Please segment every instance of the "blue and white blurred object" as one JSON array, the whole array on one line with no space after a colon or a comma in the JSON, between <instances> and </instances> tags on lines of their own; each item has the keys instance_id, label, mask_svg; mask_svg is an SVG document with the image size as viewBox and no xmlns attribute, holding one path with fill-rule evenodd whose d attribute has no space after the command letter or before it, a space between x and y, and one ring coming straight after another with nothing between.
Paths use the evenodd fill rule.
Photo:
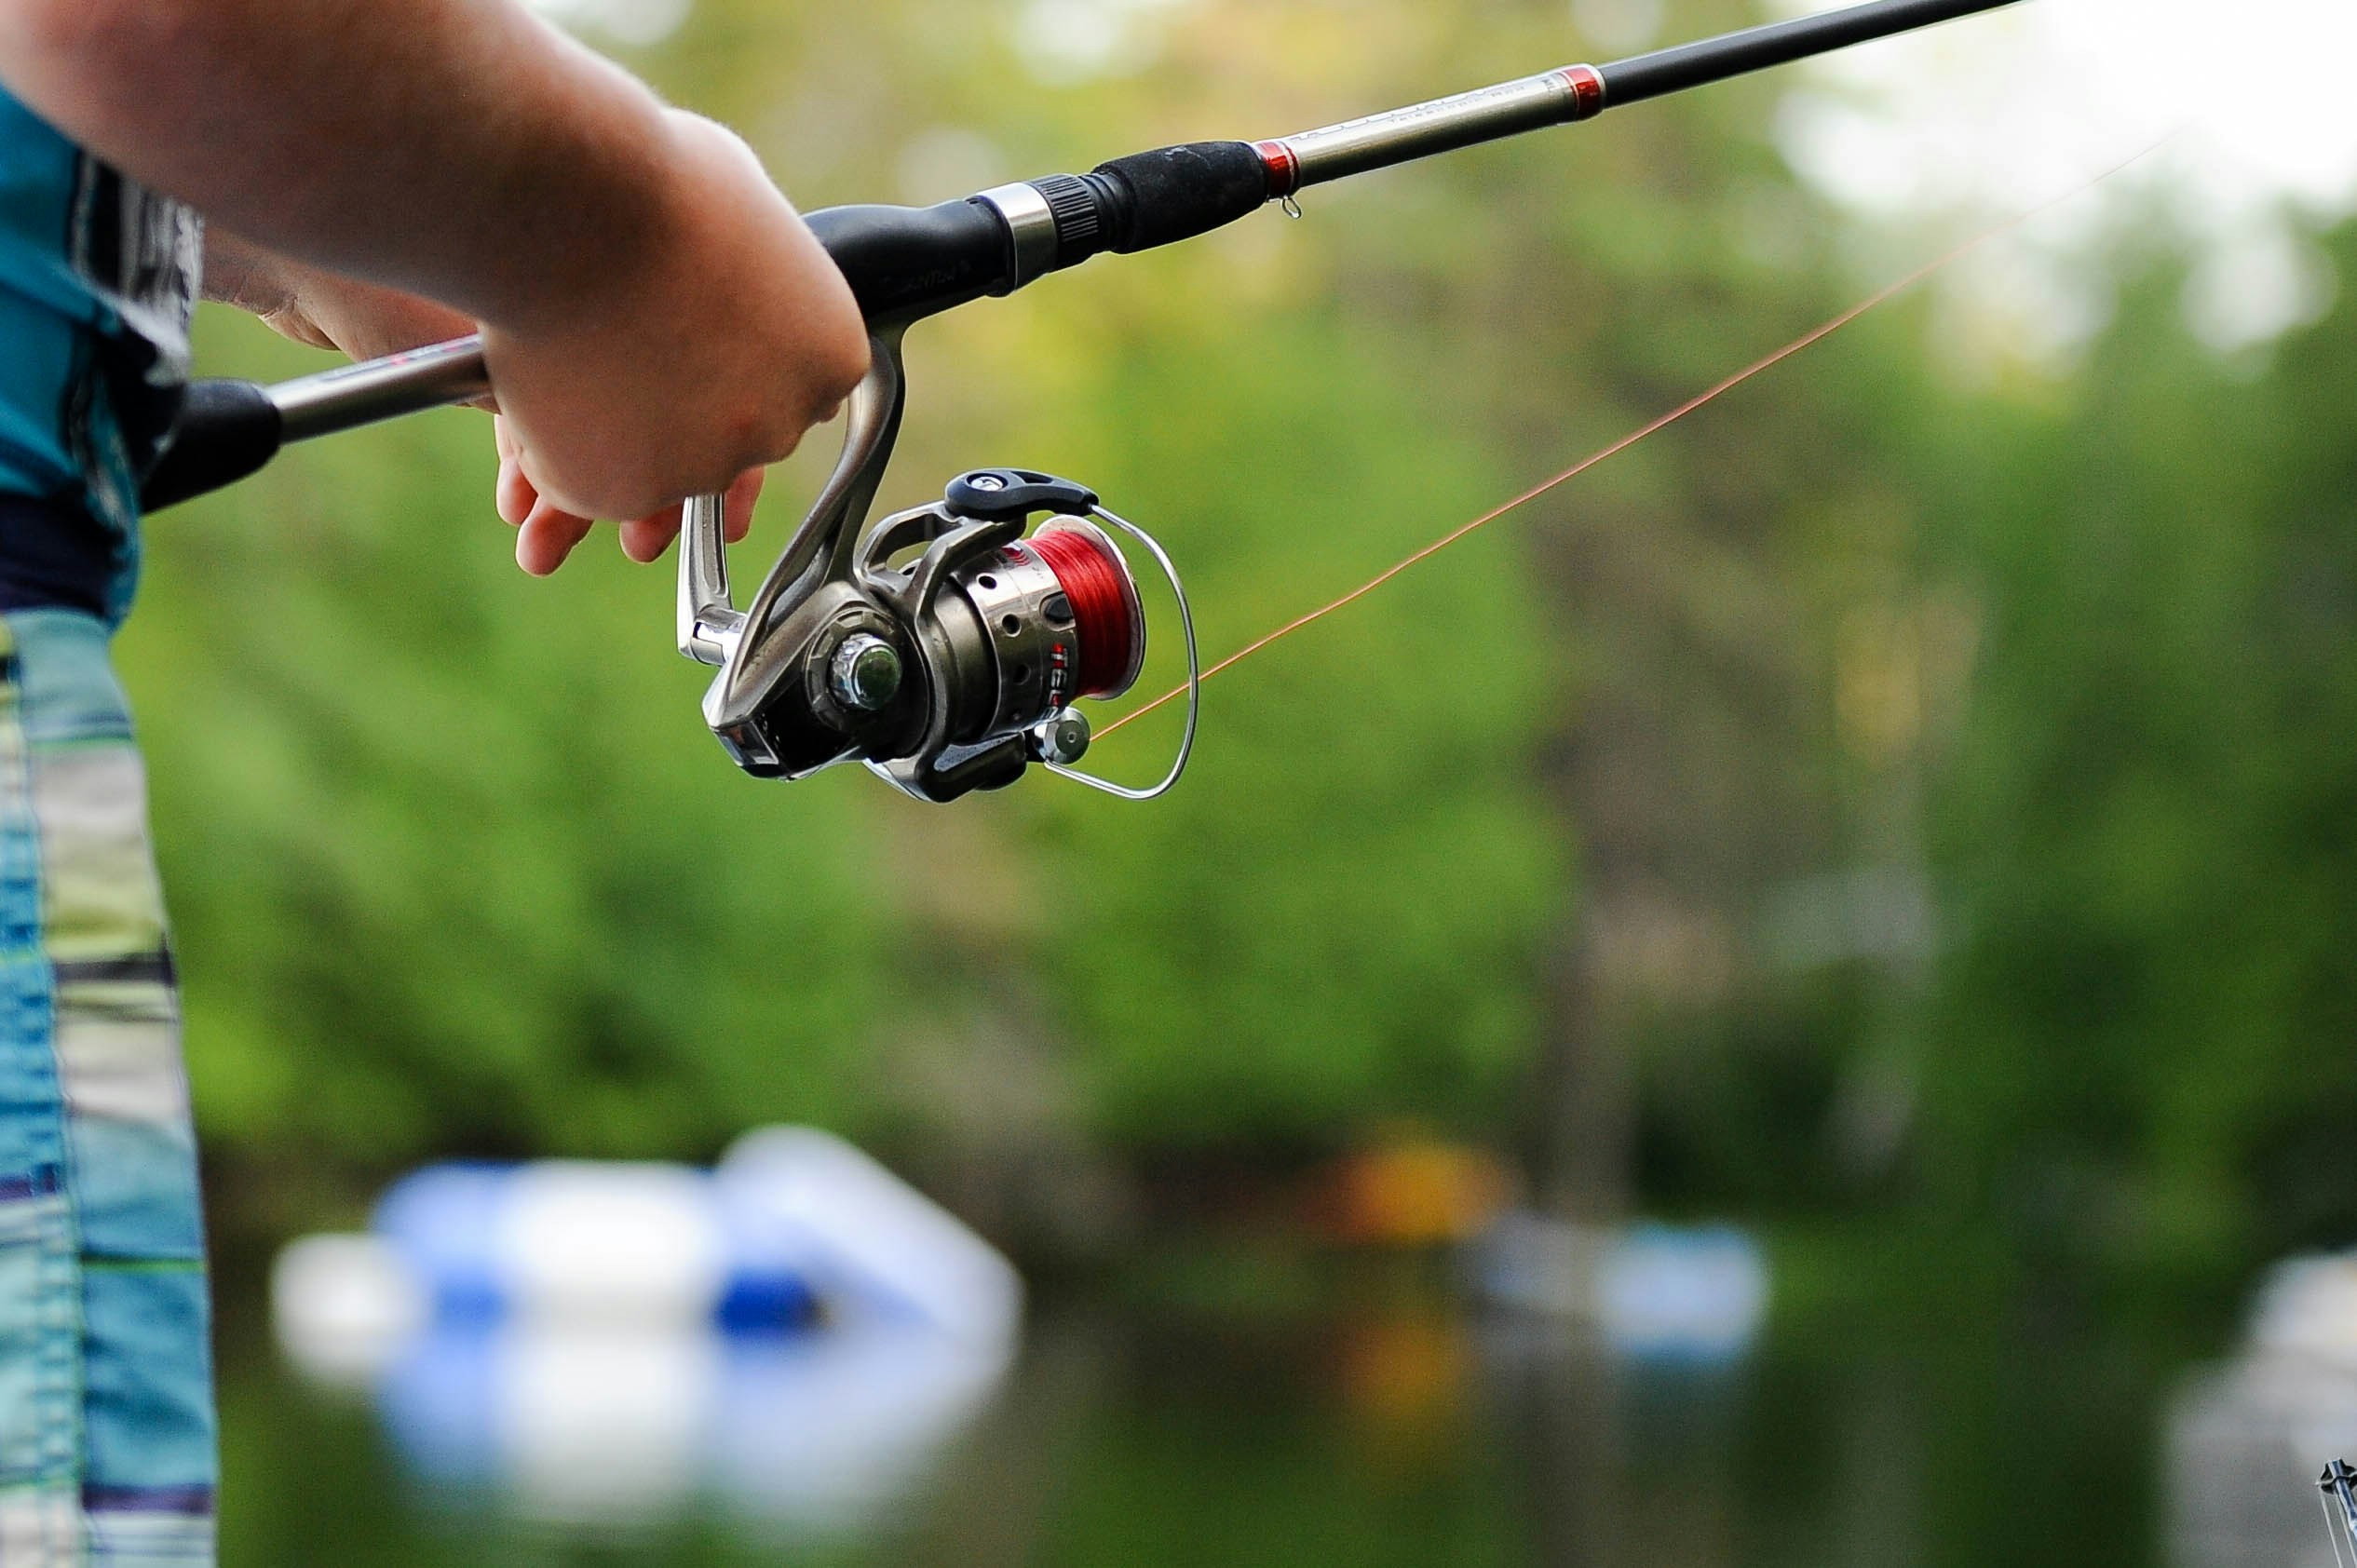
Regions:
<instances>
[{"instance_id":1,"label":"blue and white blurred object","mask_svg":"<svg viewBox=\"0 0 2357 1568\"><path fill-rule=\"evenodd\" d=\"M853 1529L915 1486L942 1446L981 1411L1012 1362L1023 1293L1012 1265L966 1226L848 1143L808 1129L768 1129L746 1135L711 1172L671 1165L577 1162L431 1167L400 1182L381 1200L369 1235L309 1237L288 1247L273 1273L274 1318L281 1347L303 1372L328 1386L371 1388L388 1433L415 1476L444 1491L494 1494L530 1518L609 1525L658 1517L713 1494L732 1510L794 1532Z\"/></svg>"},{"instance_id":2,"label":"blue and white blurred object","mask_svg":"<svg viewBox=\"0 0 2357 1568\"><path fill-rule=\"evenodd\" d=\"M1768 1301L1768 1271L1765 1257L1750 1236L1727 1224L1685 1227L1647 1223L1619 1230L1581 1225L1524 1210L1505 1215L1470 1252L1474 1288L1488 1304L1511 1311L1577 1319L1592 1324L1614 1351L1633 1359L1712 1366L1738 1361L1748 1352L1764 1321Z\"/></svg>"}]
</instances>

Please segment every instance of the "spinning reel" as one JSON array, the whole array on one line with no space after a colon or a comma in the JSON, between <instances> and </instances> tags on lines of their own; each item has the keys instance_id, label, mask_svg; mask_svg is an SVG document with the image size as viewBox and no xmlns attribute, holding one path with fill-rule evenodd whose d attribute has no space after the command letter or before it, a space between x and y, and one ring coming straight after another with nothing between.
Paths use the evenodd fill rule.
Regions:
<instances>
[{"instance_id":1,"label":"spinning reel","mask_svg":"<svg viewBox=\"0 0 2357 1568\"><path fill-rule=\"evenodd\" d=\"M728 587L722 496L698 496L687 505L682 534L678 635L682 654L720 669L703 701L704 718L731 757L752 776L795 779L855 759L913 797L941 803L1015 782L1032 764L1126 799L1150 800L1173 788L1185 768L1197 730L1200 671L1191 612L1174 566L1152 536L1105 509L1091 489L1044 474L1009 468L971 471L950 483L941 500L861 526L892 452L905 399L899 335L874 337L870 372L847 403L846 445L833 474L744 611L734 609ZM1175 594L1187 653L1189 706L1176 761L1158 784L1134 790L1077 769L1092 733L1077 702L1117 698L1132 687L1145 661L1147 628L1136 580L1107 526L1131 536L1156 560ZM1030 519L1048 516L1026 538Z\"/></svg>"}]
</instances>

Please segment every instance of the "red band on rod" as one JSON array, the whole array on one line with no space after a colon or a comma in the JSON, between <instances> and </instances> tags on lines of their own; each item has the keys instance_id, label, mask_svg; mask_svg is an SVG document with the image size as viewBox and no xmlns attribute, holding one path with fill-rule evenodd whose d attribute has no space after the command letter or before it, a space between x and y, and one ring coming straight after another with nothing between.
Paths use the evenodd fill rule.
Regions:
<instances>
[{"instance_id":1,"label":"red band on rod","mask_svg":"<svg viewBox=\"0 0 2357 1568\"><path fill-rule=\"evenodd\" d=\"M1254 144L1267 172L1270 199L1275 199L1292 196L1298 188L1299 167L1297 159L1290 147L1280 141L1264 141Z\"/></svg>"},{"instance_id":2,"label":"red band on rod","mask_svg":"<svg viewBox=\"0 0 2357 1568\"><path fill-rule=\"evenodd\" d=\"M1591 65L1580 64L1567 67L1556 73L1573 91L1575 101L1574 122L1592 118L1602 113L1605 105L1605 85L1600 72Z\"/></svg>"}]
</instances>

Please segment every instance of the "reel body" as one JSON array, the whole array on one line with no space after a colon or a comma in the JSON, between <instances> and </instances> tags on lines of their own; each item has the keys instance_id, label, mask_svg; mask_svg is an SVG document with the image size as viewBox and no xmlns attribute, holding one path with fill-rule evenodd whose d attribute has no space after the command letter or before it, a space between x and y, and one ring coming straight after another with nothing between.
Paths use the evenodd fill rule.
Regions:
<instances>
[{"instance_id":1,"label":"reel body","mask_svg":"<svg viewBox=\"0 0 2357 1568\"><path fill-rule=\"evenodd\" d=\"M706 722L738 765L758 777L800 778L856 760L914 798L941 803L1014 782L1035 763L1126 798L1149 799L1174 785L1191 750L1196 714L1191 705L1177 765L1152 790L1131 790L1076 770L1092 733L1077 701L1119 697L1132 686L1144 664L1147 626L1135 576L1107 527L1133 535L1170 574L1169 557L1143 532L1104 509L1093 490L1020 468L975 470L950 483L941 500L858 527L889 455L902 404L897 337L878 337L869 378L851 400L844 457L745 612L729 599L719 496L690 502L682 537L680 641L683 654L721 668L702 705ZM1199 675L1191 615L1174 572L1193 685Z\"/></svg>"}]
</instances>

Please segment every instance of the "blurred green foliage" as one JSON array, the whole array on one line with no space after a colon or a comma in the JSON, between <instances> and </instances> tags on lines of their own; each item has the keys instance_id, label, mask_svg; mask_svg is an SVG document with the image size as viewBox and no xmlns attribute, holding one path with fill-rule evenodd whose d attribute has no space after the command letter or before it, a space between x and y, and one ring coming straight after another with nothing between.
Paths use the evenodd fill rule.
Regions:
<instances>
[{"instance_id":1,"label":"blurred green foliage","mask_svg":"<svg viewBox=\"0 0 2357 1568\"><path fill-rule=\"evenodd\" d=\"M977 1100L1028 1133L1140 1139L1324 1131L1390 1113L1483 1122L1504 1102L1531 1031L1533 948L1561 902L1563 851L1524 765L1538 722L1524 700L1548 664L1537 601L1507 540L1425 572L1407 595L1216 687L1198 773L1169 807L1140 811L1048 782L948 812L914 807L853 770L789 789L742 779L699 727L700 674L670 649L671 577L596 550L548 586L520 578L486 501L491 461L480 416L454 413L296 453L252 485L155 524L146 592L123 654L141 703L184 961L200 1111L231 1190L297 1210L336 1200L336 1178L443 1151L703 1155L751 1120L808 1118L868 1136L955 1123ZM1190 565L1211 647L1221 649L1388 558L1511 479L1498 453L1455 433L1406 439L1445 408L1404 350L1337 306L1236 308L1233 246L1084 278L1054 299L942 323L914 345L914 426L885 501L904 506L966 466L1015 461L1081 473L1164 531ZM987 51L983 19L912 6L891 37L858 38L890 7L806 40L773 7L705 6L674 57L714 62L694 102L788 104L820 118L764 146L787 171L804 137L874 149L797 186L806 200L894 194L896 139L866 137L835 52L859 45L868 87L947 125L1007 138L1009 168L1103 155L1147 134L1142 112L1060 143L1020 96L957 101L967 73L928 31L962 29ZM200 348L209 368L281 374L310 359L217 317ZM1174 736L1169 723L1103 748L1105 766L1144 776ZM1318 251L1283 251L1270 228L1243 239L1296 295ZM778 538L807 462L780 478L762 538ZM1148 683L1179 669L1166 647Z\"/></svg>"},{"instance_id":2,"label":"blurred green foliage","mask_svg":"<svg viewBox=\"0 0 2357 1568\"><path fill-rule=\"evenodd\" d=\"M1934 303L1917 294L1213 683L1198 771L1169 803L1139 810L1042 779L947 810L913 805L853 771L787 788L739 778L698 724L699 673L671 652L671 578L593 547L552 584L522 580L487 503L493 460L480 417L454 412L303 451L254 483L154 524L148 584L122 650L143 724L183 955L198 1104L233 1215L275 1227L332 1214L379 1173L436 1152L701 1156L750 1121L808 1118L904 1149L1328 1147L1402 1119L1514 1142L1559 1110L1548 1052L1582 1031L1628 1058L1637 1167L1652 1202L1778 1210L1926 1201L2087 1261L2211 1268L2352 1222L2349 1076L2328 1066L2349 1032L2357 574L2357 358L2346 316L2292 338L2263 366L2222 361L2186 335L2170 263L2138 250L2118 317L2075 371L1950 374ZM1009 461L1082 476L1176 550L1216 655L1316 604L1821 320L1937 242L1860 235L1795 182L1768 135L1784 81L1763 80L1317 194L1302 224L1268 216L1193 246L1094 266L919 331L910 426L884 504L910 505L962 467ZM1307 126L1577 55L1558 7L1394 7L1372 29L1347 5L1212 3L1146 13L1159 47L1137 68L1067 78L1023 53L1013 4L910 0L844 9L703 0L685 32L631 63L748 133L802 203L925 199L1167 141ZM313 360L222 317L201 334L207 369L281 374ZM1169 712L1101 748L1112 771L1146 777L1175 733ZM755 543L778 540L816 465L801 458L777 480ZM1748 20L1740 5L1673 7L1681 34Z\"/></svg>"},{"instance_id":3,"label":"blurred green foliage","mask_svg":"<svg viewBox=\"0 0 2357 1568\"><path fill-rule=\"evenodd\" d=\"M1933 509L1926 568L1971 587L1986 614L1969 722L1944 776L1931 831L1952 938L1926 1021L1930 1165L1940 1195L1966 1210L1998 1214L2079 1261L2121 1262L2195 1277L2296 1246L2344 1242L2357 1215L2357 1159L2343 1133L2353 1098L2336 1059L2357 1020L2350 935L2357 926L2357 754L2350 750L2357 685L2357 337L2347 311L2289 336L2262 359L2227 362L2189 343L2177 323L2178 268L2150 259L2132 273L2117 319L2065 399L1990 416L1983 443L2004 455ZM2357 267L2357 229L2328 241L2339 275Z\"/></svg>"}]
</instances>

